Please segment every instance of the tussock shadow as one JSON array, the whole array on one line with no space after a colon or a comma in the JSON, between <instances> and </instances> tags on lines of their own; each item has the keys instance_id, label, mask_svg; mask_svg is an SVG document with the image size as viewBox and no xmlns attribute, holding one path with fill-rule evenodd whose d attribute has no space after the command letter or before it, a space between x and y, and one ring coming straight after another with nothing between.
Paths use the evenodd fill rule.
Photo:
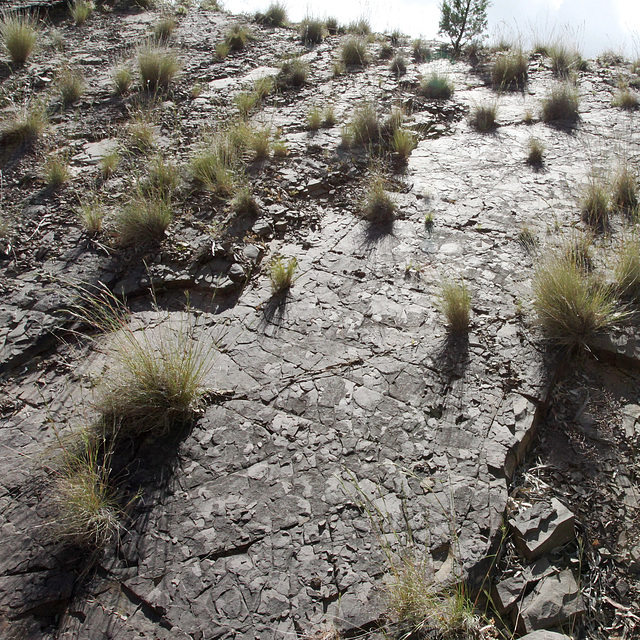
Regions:
<instances>
[{"instance_id":1,"label":"tussock shadow","mask_svg":"<svg viewBox=\"0 0 640 640\"><path fill-rule=\"evenodd\" d=\"M469 339L468 334L454 333L449 331L443 341L439 344L434 356L435 363L444 378L449 381L461 378L464 374L469 362Z\"/></svg>"},{"instance_id":2,"label":"tussock shadow","mask_svg":"<svg viewBox=\"0 0 640 640\"><path fill-rule=\"evenodd\" d=\"M363 234L363 243L367 249L387 238L393 236L394 226L394 219L389 219L387 220L373 221L368 223L365 228Z\"/></svg>"},{"instance_id":3,"label":"tussock shadow","mask_svg":"<svg viewBox=\"0 0 640 640\"><path fill-rule=\"evenodd\" d=\"M575 135L580 123L580 118L574 119L567 119L557 120L551 121L546 123L549 127L559 132L562 132L571 135Z\"/></svg>"},{"instance_id":4,"label":"tussock shadow","mask_svg":"<svg viewBox=\"0 0 640 640\"><path fill-rule=\"evenodd\" d=\"M284 324L286 317L287 305L290 298L290 294L289 289L279 293L273 294L262 307L262 317L260 323L260 330L264 333L268 333L270 326L275 334Z\"/></svg>"}]
</instances>

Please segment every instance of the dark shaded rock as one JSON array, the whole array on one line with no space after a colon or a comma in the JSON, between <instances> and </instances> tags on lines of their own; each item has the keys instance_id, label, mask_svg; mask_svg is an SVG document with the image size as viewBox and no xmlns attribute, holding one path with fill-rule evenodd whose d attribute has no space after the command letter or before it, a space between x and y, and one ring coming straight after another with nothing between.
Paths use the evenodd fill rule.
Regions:
<instances>
[{"instance_id":1,"label":"dark shaded rock","mask_svg":"<svg viewBox=\"0 0 640 640\"><path fill-rule=\"evenodd\" d=\"M554 548L565 544L575 538L574 516L565 506L556 499L552 499L551 503L541 502L528 509L509 521L514 533L516 546L522 552L526 559L530 561L544 554Z\"/></svg>"},{"instance_id":2,"label":"dark shaded rock","mask_svg":"<svg viewBox=\"0 0 640 640\"><path fill-rule=\"evenodd\" d=\"M560 633L548 630L537 630L524 636L521 636L520 640L571 640L570 636Z\"/></svg>"},{"instance_id":3,"label":"dark shaded rock","mask_svg":"<svg viewBox=\"0 0 640 640\"><path fill-rule=\"evenodd\" d=\"M584 612L585 608L578 584L570 570L565 570L547 577L540 581L531 594L525 597L520 606L513 610L519 631L528 633L537 630L563 625Z\"/></svg>"}]
</instances>

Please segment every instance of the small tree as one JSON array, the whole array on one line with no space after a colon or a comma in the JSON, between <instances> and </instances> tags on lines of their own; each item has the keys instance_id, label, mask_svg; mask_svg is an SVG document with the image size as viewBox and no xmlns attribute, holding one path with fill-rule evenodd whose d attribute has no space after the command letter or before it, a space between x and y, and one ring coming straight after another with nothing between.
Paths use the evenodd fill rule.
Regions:
<instances>
[{"instance_id":1,"label":"small tree","mask_svg":"<svg viewBox=\"0 0 640 640\"><path fill-rule=\"evenodd\" d=\"M454 48L453 53L454 57L458 56L463 45L483 33L487 26L487 9L490 4L491 0L441 0L441 16L439 26L439 33L448 35Z\"/></svg>"}]
</instances>

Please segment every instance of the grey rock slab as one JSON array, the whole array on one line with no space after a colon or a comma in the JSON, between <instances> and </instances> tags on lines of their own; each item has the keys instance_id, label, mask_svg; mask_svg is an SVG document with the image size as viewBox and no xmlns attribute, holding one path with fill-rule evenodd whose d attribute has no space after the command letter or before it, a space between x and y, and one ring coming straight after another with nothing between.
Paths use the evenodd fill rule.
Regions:
<instances>
[{"instance_id":1,"label":"grey rock slab","mask_svg":"<svg viewBox=\"0 0 640 640\"><path fill-rule=\"evenodd\" d=\"M538 583L531 594L525 597L520 606L515 609L514 617L517 621L519 631L529 633L536 630L562 626L570 622L576 617L585 612L585 605L580 593L580 589L571 571L567 570L548 576Z\"/></svg>"},{"instance_id":2,"label":"grey rock slab","mask_svg":"<svg viewBox=\"0 0 640 640\"><path fill-rule=\"evenodd\" d=\"M561 633L549 630L537 630L520 637L520 640L572 640L571 636Z\"/></svg>"},{"instance_id":3,"label":"grey rock slab","mask_svg":"<svg viewBox=\"0 0 640 640\"><path fill-rule=\"evenodd\" d=\"M524 511L509 521L514 534L516 546L522 552L526 559L530 561L541 556L554 548L565 544L575 538L575 516L558 500L554 498L549 502L543 501Z\"/></svg>"}]
</instances>

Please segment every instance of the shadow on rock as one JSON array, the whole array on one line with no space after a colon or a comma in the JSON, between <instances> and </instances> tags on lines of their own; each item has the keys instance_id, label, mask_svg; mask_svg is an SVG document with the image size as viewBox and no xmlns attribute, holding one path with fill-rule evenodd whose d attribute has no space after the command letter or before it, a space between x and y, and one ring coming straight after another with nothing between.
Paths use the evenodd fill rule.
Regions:
<instances>
[{"instance_id":1,"label":"shadow on rock","mask_svg":"<svg viewBox=\"0 0 640 640\"><path fill-rule=\"evenodd\" d=\"M260 324L260 330L266 334L268 327L282 328L286 315L287 304L290 297L289 289L272 295L262 308L262 318Z\"/></svg>"},{"instance_id":2,"label":"shadow on rock","mask_svg":"<svg viewBox=\"0 0 640 640\"><path fill-rule=\"evenodd\" d=\"M382 220L368 223L364 231L363 237L364 239L364 245L369 247L378 243L382 240L393 235L394 223L393 218L388 220Z\"/></svg>"},{"instance_id":3,"label":"shadow on rock","mask_svg":"<svg viewBox=\"0 0 640 640\"><path fill-rule=\"evenodd\" d=\"M467 333L459 334L448 332L446 337L438 347L435 356L435 362L443 376L450 380L461 378L463 376L469 361L468 346L469 348L469 339Z\"/></svg>"}]
</instances>

